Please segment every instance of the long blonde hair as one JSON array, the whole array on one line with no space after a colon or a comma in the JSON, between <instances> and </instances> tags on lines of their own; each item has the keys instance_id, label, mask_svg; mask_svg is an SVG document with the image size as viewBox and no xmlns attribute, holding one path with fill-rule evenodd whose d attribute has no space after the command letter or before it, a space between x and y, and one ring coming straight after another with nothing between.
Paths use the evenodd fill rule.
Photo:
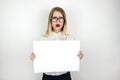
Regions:
<instances>
[{"instance_id":1,"label":"long blonde hair","mask_svg":"<svg viewBox=\"0 0 120 80\"><path fill-rule=\"evenodd\" d=\"M47 37L51 34L52 30L52 21L51 20L53 16L53 13L56 11L60 12L63 16L64 18L64 22L62 30L62 33L64 37L68 35L67 32L67 25L66 27L67 23L66 18L66 14L64 10L62 8L58 7L54 7L50 12L48 20L48 24L47 29L44 36Z\"/></svg>"}]
</instances>

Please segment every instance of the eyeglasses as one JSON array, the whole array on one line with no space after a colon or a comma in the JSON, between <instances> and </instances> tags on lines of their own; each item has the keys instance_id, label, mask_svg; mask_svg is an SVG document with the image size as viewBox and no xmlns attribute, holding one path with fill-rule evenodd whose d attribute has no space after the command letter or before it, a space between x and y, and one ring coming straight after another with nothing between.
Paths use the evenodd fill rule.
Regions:
<instances>
[{"instance_id":1,"label":"eyeglasses","mask_svg":"<svg viewBox=\"0 0 120 80\"><path fill-rule=\"evenodd\" d=\"M52 17L52 22L57 22L58 19L60 21L58 22L63 22L64 20L64 18L62 17L56 18L58 17Z\"/></svg>"}]
</instances>

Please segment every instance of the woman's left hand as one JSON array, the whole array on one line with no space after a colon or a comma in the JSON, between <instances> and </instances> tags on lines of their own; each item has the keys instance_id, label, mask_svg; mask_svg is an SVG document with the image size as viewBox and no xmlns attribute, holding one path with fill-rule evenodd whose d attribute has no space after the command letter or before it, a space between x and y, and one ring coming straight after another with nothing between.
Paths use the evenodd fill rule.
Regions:
<instances>
[{"instance_id":1,"label":"woman's left hand","mask_svg":"<svg viewBox=\"0 0 120 80\"><path fill-rule=\"evenodd\" d=\"M82 51L79 51L78 56L80 60L82 59L84 55Z\"/></svg>"}]
</instances>

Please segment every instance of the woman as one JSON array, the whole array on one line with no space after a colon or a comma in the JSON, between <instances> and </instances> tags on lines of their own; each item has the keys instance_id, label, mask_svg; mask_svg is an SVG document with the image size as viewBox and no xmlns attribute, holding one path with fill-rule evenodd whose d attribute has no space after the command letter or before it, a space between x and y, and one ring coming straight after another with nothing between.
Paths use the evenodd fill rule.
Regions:
<instances>
[{"instance_id":1,"label":"woman","mask_svg":"<svg viewBox=\"0 0 120 80\"><path fill-rule=\"evenodd\" d=\"M49 15L48 24L48 25L47 29L45 33L41 38L41 40L71 40L73 39L68 33L67 35L67 30L66 23L67 23L66 19L66 15L63 9L59 7L54 7L51 11ZM43 75L42 80L71 80L71 76L69 71L67 72L53 72L49 73L51 72L43 73ZM78 55L77 55L80 60L82 59L84 55L83 55L82 51L79 51ZM30 57L31 60L33 61L35 59L35 55L33 52Z\"/></svg>"}]
</instances>

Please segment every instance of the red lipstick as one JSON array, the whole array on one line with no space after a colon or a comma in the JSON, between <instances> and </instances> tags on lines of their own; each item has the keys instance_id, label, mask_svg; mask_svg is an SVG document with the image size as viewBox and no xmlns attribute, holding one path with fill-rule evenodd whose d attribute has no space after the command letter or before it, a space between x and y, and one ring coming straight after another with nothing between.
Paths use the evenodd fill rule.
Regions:
<instances>
[{"instance_id":1,"label":"red lipstick","mask_svg":"<svg viewBox=\"0 0 120 80\"><path fill-rule=\"evenodd\" d=\"M56 24L56 27L60 27L60 24Z\"/></svg>"}]
</instances>

